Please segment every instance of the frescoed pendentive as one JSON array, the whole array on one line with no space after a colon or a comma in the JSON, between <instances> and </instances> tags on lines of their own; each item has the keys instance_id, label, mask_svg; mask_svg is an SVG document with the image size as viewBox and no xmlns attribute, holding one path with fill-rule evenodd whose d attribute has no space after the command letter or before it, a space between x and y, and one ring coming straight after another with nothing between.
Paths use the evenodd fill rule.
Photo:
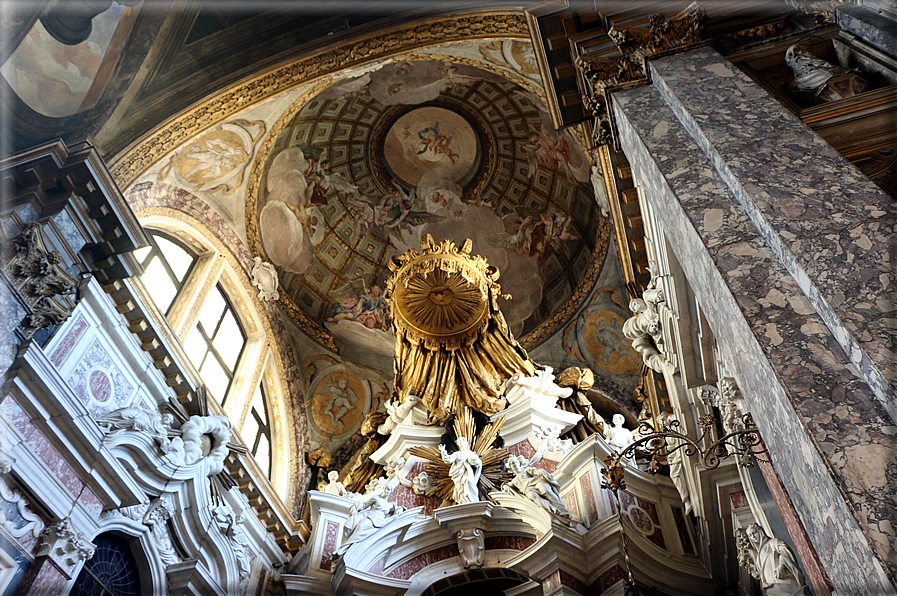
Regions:
<instances>
[{"instance_id":1,"label":"frescoed pendentive","mask_svg":"<svg viewBox=\"0 0 897 596\"><path fill-rule=\"evenodd\" d=\"M600 217L589 181L589 162L586 152L569 133L555 133L541 98L505 78L467 65L427 60L391 62L362 76L337 82L298 108L290 120L274 127L275 141L259 155L264 165L253 212L258 226L249 226L270 261L278 267L285 295L312 320L325 325L337 338L366 336L372 348L392 349L382 292L390 258L418 246L425 233L460 243L470 237L476 251L500 269L502 290L514 297L500 306L518 338L539 325L570 297L593 257Z\"/></svg>"}]
</instances>

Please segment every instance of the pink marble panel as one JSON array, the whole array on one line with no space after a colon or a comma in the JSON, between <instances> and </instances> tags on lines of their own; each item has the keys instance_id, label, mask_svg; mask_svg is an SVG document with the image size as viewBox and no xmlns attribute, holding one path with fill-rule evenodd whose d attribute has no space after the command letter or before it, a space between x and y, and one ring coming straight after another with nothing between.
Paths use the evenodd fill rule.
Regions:
<instances>
[{"instance_id":1,"label":"pink marble panel","mask_svg":"<svg viewBox=\"0 0 897 596\"><path fill-rule=\"evenodd\" d=\"M520 551L524 550L530 546L535 542L534 538L526 536L493 536L485 538L484 545L486 550L516 550Z\"/></svg>"},{"instance_id":2,"label":"pink marble panel","mask_svg":"<svg viewBox=\"0 0 897 596\"><path fill-rule=\"evenodd\" d=\"M572 490L562 497L562 499L567 508L571 513L574 520L581 520L582 518L580 515L578 507L578 502L576 498L576 490ZM588 520L582 520L587 522L588 526Z\"/></svg>"},{"instance_id":3,"label":"pink marble panel","mask_svg":"<svg viewBox=\"0 0 897 596\"><path fill-rule=\"evenodd\" d=\"M336 548L337 530L338 532L339 525L332 521L328 521L326 526L320 564L320 568L328 571L331 569L332 559L332 555Z\"/></svg>"},{"instance_id":4,"label":"pink marble panel","mask_svg":"<svg viewBox=\"0 0 897 596\"><path fill-rule=\"evenodd\" d=\"M694 555L695 553L691 538L690 532L688 530L682 508L675 507L671 507L673 517L684 553Z\"/></svg>"},{"instance_id":5,"label":"pink marble panel","mask_svg":"<svg viewBox=\"0 0 897 596\"><path fill-rule=\"evenodd\" d=\"M571 588L584 595L589 594L588 587L580 580L566 571L558 569L543 581L543 589L545 593L549 593L553 592L562 586Z\"/></svg>"},{"instance_id":6,"label":"pink marble panel","mask_svg":"<svg viewBox=\"0 0 897 596\"><path fill-rule=\"evenodd\" d=\"M387 573L386 577L401 579L407 579L427 567L440 561L460 555L456 544L450 544L427 552L416 556Z\"/></svg>"},{"instance_id":7,"label":"pink marble panel","mask_svg":"<svg viewBox=\"0 0 897 596\"><path fill-rule=\"evenodd\" d=\"M79 314L77 318L68 324L65 334L56 347L50 357L50 361L54 366L59 367L67 358L70 354L80 338L89 326L85 318Z\"/></svg>"},{"instance_id":8,"label":"pink marble panel","mask_svg":"<svg viewBox=\"0 0 897 596\"><path fill-rule=\"evenodd\" d=\"M592 584L591 588L593 594L600 594L614 585L621 580L625 579L627 576L626 570L619 566L614 566L599 576L595 583Z\"/></svg>"},{"instance_id":9,"label":"pink marble panel","mask_svg":"<svg viewBox=\"0 0 897 596\"><path fill-rule=\"evenodd\" d=\"M801 562L814 590L818 596L832 596L832 583L819 560L818 555L797 515L790 497L784 487L771 462L757 458L758 465L771 492L784 521Z\"/></svg>"},{"instance_id":10,"label":"pink marble panel","mask_svg":"<svg viewBox=\"0 0 897 596\"><path fill-rule=\"evenodd\" d=\"M113 362L103 346L95 339L89 346L84 355L73 369L66 380L69 385L91 414L95 416L112 410L127 405L135 388L131 383Z\"/></svg>"},{"instance_id":11,"label":"pink marble panel","mask_svg":"<svg viewBox=\"0 0 897 596\"><path fill-rule=\"evenodd\" d=\"M7 395L0 403L0 415L9 422L22 433L24 428L33 425L30 418L21 408L15 399L11 395Z\"/></svg>"},{"instance_id":12,"label":"pink marble panel","mask_svg":"<svg viewBox=\"0 0 897 596\"><path fill-rule=\"evenodd\" d=\"M72 496L78 496L84 486L77 474L37 428L32 426L33 431L28 432L24 440L29 447L70 492Z\"/></svg>"},{"instance_id":13,"label":"pink marble panel","mask_svg":"<svg viewBox=\"0 0 897 596\"><path fill-rule=\"evenodd\" d=\"M585 504L586 513L588 516L588 525L598 520L598 511L593 489L591 475L590 473L586 473L580 480L583 493L583 497Z\"/></svg>"},{"instance_id":14,"label":"pink marble panel","mask_svg":"<svg viewBox=\"0 0 897 596\"><path fill-rule=\"evenodd\" d=\"M749 507L748 502L744 491L742 490L730 493L729 497L730 501L730 505L733 510L738 509L744 507Z\"/></svg>"},{"instance_id":15,"label":"pink marble panel","mask_svg":"<svg viewBox=\"0 0 897 596\"><path fill-rule=\"evenodd\" d=\"M368 573L379 576L382 576L385 562L385 556L379 557L368 570Z\"/></svg>"},{"instance_id":16,"label":"pink marble panel","mask_svg":"<svg viewBox=\"0 0 897 596\"><path fill-rule=\"evenodd\" d=\"M260 571L258 580L255 592L256 596L262 596L265 592L266 583L267 575L267 569L263 567Z\"/></svg>"},{"instance_id":17,"label":"pink marble panel","mask_svg":"<svg viewBox=\"0 0 897 596\"><path fill-rule=\"evenodd\" d=\"M622 508L635 526L640 528L644 532L645 527L653 526L653 531L646 536L649 540L662 548L666 549L665 541L661 527L658 513L655 504L645 500L640 497L632 495L624 491L620 491L620 500ZM640 522L639 517L646 515L652 523Z\"/></svg>"},{"instance_id":18,"label":"pink marble panel","mask_svg":"<svg viewBox=\"0 0 897 596\"><path fill-rule=\"evenodd\" d=\"M438 505L438 500L434 498L421 495L417 495L411 490L399 484L392 492L388 499L388 501L409 509L423 506L422 514L430 516ZM412 478L411 473L407 478Z\"/></svg>"},{"instance_id":19,"label":"pink marble panel","mask_svg":"<svg viewBox=\"0 0 897 596\"><path fill-rule=\"evenodd\" d=\"M33 563L20 584L18 593L22 593L44 595L54 595L63 593L63 588L68 579L58 568L45 557L38 557Z\"/></svg>"},{"instance_id":20,"label":"pink marble panel","mask_svg":"<svg viewBox=\"0 0 897 596\"><path fill-rule=\"evenodd\" d=\"M87 512L95 518L99 516L103 509L103 504L101 501L91 489L86 486L85 485L78 500L84 507Z\"/></svg>"},{"instance_id":21,"label":"pink marble panel","mask_svg":"<svg viewBox=\"0 0 897 596\"><path fill-rule=\"evenodd\" d=\"M507 447L510 455L515 455L519 457L525 457L530 460L536 454L535 450L531 445L528 440L523 440L510 447ZM536 463L534 467L546 470L550 473L552 473L557 469L558 462L544 458Z\"/></svg>"}]
</instances>

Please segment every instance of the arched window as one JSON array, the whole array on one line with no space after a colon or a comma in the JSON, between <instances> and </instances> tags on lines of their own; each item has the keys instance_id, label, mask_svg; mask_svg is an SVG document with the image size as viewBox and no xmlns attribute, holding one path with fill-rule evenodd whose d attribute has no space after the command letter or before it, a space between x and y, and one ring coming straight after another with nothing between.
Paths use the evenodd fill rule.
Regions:
<instances>
[{"instance_id":1,"label":"arched window","mask_svg":"<svg viewBox=\"0 0 897 596\"><path fill-rule=\"evenodd\" d=\"M85 563L70 592L70 596L138 596L140 592L140 580L137 564L127 540L113 534L103 534L92 540L97 547L92 557Z\"/></svg>"},{"instance_id":2,"label":"arched window","mask_svg":"<svg viewBox=\"0 0 897 596\"><path fill-rule=\"evenodd\" d=\"M210 413L229 417L255 460L261 473L268 477L278 494L284 499L290 490L288 416L284 408L285 390L281 382L279 361L266 333L267 326L254 301L255 291L225 246L203 230L200 222L185 221L179 212L177 219L161 214L148 214L140 220L151 236L154 245L140 250L137 255L147 272L135 282L137 293L151 309L151 316L158 326L171 328L166 337L179 341L186 371L193 383L205 385L210 395Z\"/></svg>"},{"instance_id":3,"label":"arched window","mask_svg":"<svg viewBox=\"0 0 897 596\"><path fill-rule=\"evenodd\" d=\"M176 297L182 288L196 259L196 255L188 247L159 232L153 231L150 234L152 245L137 250L134 254L144 268L141 280L161 312L167 314Z\"/></svg>"},{"instance_id":4,"label":"arched window","mask_svg":"<svg viewBox=\"0 0 897 596\"><path fill-rule=\"evenodd\" d=\"M250 406L250 410L245 420L241 435L259 467L270 479L272 466L271 449L272 444L270 419L268 412L268 406L269 400L263 382L256 389Z\"/></svg>"},{"instance_id":5,"label":"arched window","mask_svg":"<svg viewBox=\"0 0 897 596\"><path fill-rule=\"evenodd\" d=\"M234 377L235 370L247 338L233 308L219 284L214 291L210 292L204 302L197 321L184 342L184 348L212 395L223 403Z\"/></svg>"}]
</instances>

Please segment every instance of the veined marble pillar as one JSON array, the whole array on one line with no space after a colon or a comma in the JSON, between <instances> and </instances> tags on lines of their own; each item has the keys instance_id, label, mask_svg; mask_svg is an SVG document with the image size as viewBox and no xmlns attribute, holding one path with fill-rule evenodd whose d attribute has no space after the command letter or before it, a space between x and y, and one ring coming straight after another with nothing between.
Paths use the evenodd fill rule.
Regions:
<instances>
[{"instance_id":1,"label":"veined marble pillar","mask_svg":"<svg viewBox=\"0 0 897 596\"><path fill-rule=\"evenodd\" d=\"M654 219L680 264L718 340L722 358L734 365L736 378L769 450L773 465L835 590L847 594L892 594L897 583L897 558L892 527L897 527L897 478L892 470L897 459L894 389L894 338L891 254L896 211L889 198L834 150L714 50L705 48L650 62L652 85L614 94L613 103L621 144L644 194L643 215Z\"/></svg>"}]
</instances>

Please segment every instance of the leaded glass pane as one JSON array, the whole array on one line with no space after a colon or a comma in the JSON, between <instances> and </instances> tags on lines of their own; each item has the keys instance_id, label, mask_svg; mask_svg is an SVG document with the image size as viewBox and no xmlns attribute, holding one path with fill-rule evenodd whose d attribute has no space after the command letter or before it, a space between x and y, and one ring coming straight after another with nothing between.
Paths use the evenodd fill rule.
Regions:
<instances>
[{"instance_id":1,"label":"leaded glass pane","mask_svg":"<svg viewBox=\"0 0 897 596\"><path fill-rule=\"evenodd\" d=\"M70 593L71 596L138 596L140 592L140 583L136 562L127 541L114 535L100 535L93 540L97 547L92 557L85 564Z\"/></svg>"},{"instance_id":2,"label":"leaded glass pane","mask_svg":"<svg viewBox=\"0 0 897 596\"><path fill-rule=\"evenodd\" d=\"M204 330L209 338L213 337L217 328L218 323L226 306L226 303L219 290L209 293L202 307L199 318L199 323L201 323Z\"/></svg>"},{"instance_id":3,"label":"leaded glass pane","mask_svg":"<svg viewBox=\"0 0 897 596\"><path fill-rule=\"evenodd\" d=\"M181 247L167 239L156 235L155 239L161 251L179 282L183 282L184 278L193 262L194 258Z\"/></svg>"},{"instance_id":4,"label":"leaded glass pane","mask_svg":"<svg viewBox=\"0 0 897 596\"><path fill-rule=\"evenodd\" d=\"M195 368L199 368L202 364L203 358L208 351L208 347L199 330L194 327L188 335L184 343L185 350Z\"/></svg>"},{"instance_id":5,"label":"leaded glass pane","mask_svg":"<svg viewBox=\"0 0 897 596\"><path fill-rule=\"evenodd\" d=\"M257 464L266 474L270 476L270 444L267 437L263 434L259 436L259 442L257 450L254 456Z\"/></svg>"},{"instance_id":6,"label":"leaded glass pane","mask_svg":"<svg viewBox=\"0 0 897 596\"><path fill-rule=\"evenodd\" d=\"M177 293L178 289L168 274L161 260L158 256L154 256L146 268L144 273L141 277L143 284L161 312L166 313Z\"/></svg>"},{"instance_id":7,"label":"leaded glass pane","mask_svg":"<svg viewBox=\"0 0 897 596\"><path fill-rule=\"evenodd\" d=\"M215 358L210 354L206 359L199 371L208 389L219 401L224 399L230 382L230 378Z\"/></svg>"}]
</instances>

